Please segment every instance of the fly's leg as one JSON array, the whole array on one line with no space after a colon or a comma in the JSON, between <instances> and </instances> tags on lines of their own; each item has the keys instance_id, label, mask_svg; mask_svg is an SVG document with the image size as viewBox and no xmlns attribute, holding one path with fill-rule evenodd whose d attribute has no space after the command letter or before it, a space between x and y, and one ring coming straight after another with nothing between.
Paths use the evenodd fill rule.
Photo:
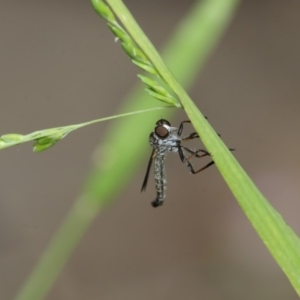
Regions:
<instances>
[{"instance_id":1,"label":"fly's leg","mask_svg":"<svg viewBox=\"0 0 300 300\"><path fill-rule=\"evenodd\" d=\"M201 149L195 150L197 151L192 151L191 149L184 147L179 144L178 147L178 151L180 158L182 162L187 164L188 167L192 174L196 174L206 169L215 163L212 161L207 164L203 167L198 170L195 170L190 162L190 159L194 157L200 158L211 155L208 151ZM197 138L199 138L198 132L194 132L189 135L180 141L184 142ZM183 125L186 123L191 123L191 121L190 120L186 120L181 122L177 133L179 137L180 136L181 136L183 129ZM187 158L184 154L183 151L184 150L190 154ZM229 148L230 151L233 152L235 151L235 148ZM218 136L221 137L221 136L218 132ZM199 152L203 153L200 156Z\"/></svg>"},{"instance_id":2,"label":"fly's leg","mask_svg":"<svg viewBox=\"0 0 300 300\"><path fill-rule=\"evenodd\" d=\"M191 123L191 121L190 120L186 120L181 122L177 133L179 137L180 136L181 136L183 129L184 122L185 123Z\"/></svg>"},{"instance_id":3,"label":"fly's leg","mask_svg":"<svg viewBox=\"0 0 300 300\"><path fill-rule=\"evenodd\" d=\"M187 162L186 162L189 169L192 174L196 174L201 172L202 171L206 169L215 163L214 162L214 161L209 162L208 164L198 170L195 171L192 165L188 160Z\"/></svg>"},{"instance_id":4,"label":"fly's leg","mask_svg":"<svg viewBox=\"0 0 300 300\"><path fill-rule=\"evenodd\" d=\"M199 136L197 132L194 132L192 133L186 137L181 140L184 142L191 140L195 138L199 138ZM191 123L191 121L190 120L186 120L181 122L177 133L180 137L181 136L183 129L183 124L186 123ZM216 134L220 137L222 136L218 133ZM207 119L207 117L204 118Z\"/></svg>"},{"instance_id":5,"label":"fly's leg","mask_svg":"<svg viewBox=\"0 0 300 300\"><path fill-rule=\"evenodd\" d=\"M177 133L180 137L181 136L183 129L183 125L186 123L191 123L191 121L189 120L185 120L181 122ZM195 132L191 134L187 137L182 140L188 139L187 140L195 138L198 138L199 137L197 133ZM206 119L207 119L206 115L205 118Z\"/></svg>"},{"instance_id":6,"label":"fly's leg","mask_svg":"<svg viewBox=\"0 0 300 300\"><path fill-rule=\"evenodd\" d=\"M197 138L199 138L199 136L197 132L194 132L192 133L188 136L182 139L183 143L184 142Z\"/></svg>"},{"instance_id":7,"label":"fly's leg","mask_svg":"<svg viewBox=\"0 0 300 300\"><path fill-rule=\"evenodd\" d=\"M192 155L187 157L183 155L183 158L181 155L180 157L182 161L182 162L186 162L186 160L190 160L193 157L202 158L200 157L210 156L210 154L207 150L201 149L195 150L197 151L192 151L191 149L181 146L181 149L185 150L187 152ZM201 152L204 153L200 155L197 153ZM183 151L182 152L183 154Z\"/></svg>"},{"instance_id":8,"label":"fly's leg","mask_svg":"<svg viewBox=\"0 0 300 300\"><path fill-rule=\"evenodd\" d=\"M195 151L193 151L185 147L182 147L182 146L178 148L179 155L182 162L187 164L187 165L189 169L192 174L196 174L206 169L215 163L212 161L207 164L203 167L198 170L195 171L192 165L189 160L193 157L196 156L194 157L200 158L206 156L210 156L210 154L208 151L201 149L199 149ZM186 157L183 152L183 149L192 155L188 156L190 157ZM197 153L201 152L204 153L200 155Z\"/></svg>"},{"instance_id":9,"label":"fly's leg","mask_svg":"<svg viewBox=\"0 0 300 300\"><path fill-rule=\"evenodd\" d=\"M180 158L183 163L185 163L191 159L193 157L201 158L206 156L210 156L210 153L207 151L203 149L199 149L195 151L192 150L183 146L179 145L178 146L178 151ZM183 150L189 153L191 155L187 157L186 157L183 152ZM204 154L199 155L199 152L201 152Z\"/></svg>"},{"instance_id":10,"label":"fly's leg","mask_svg":"<svg viewBox=\"0 0 300 300\"><path fill-rule=\"evenodd\" d=\"M203 149L199 149L195 151L192 150L188 148L182 146L180 147L179 145L179 153L181 161L184 163L194 157L201 158L207 156L211 156L211 155L208 151ZM184 155L182 150L186 151L187 152L191 155L187 157ZM235 148L229 148L227 149L231 152L235 152ZM204 153L200 155L197 153L201 152Z\"/></svg>"},{"instance_id":11,"label":"fly's leg","mask_svg":"<svg viewBox=\"0 0 300 300\"><path fill-rule=\"evenodd\" d=\"M191 173L194 174L200 173L202 171L206 169L214 164L214 161L212 161L207 164L203 167L197 170L195 170L190 162L190 159L194 157L200 158L203 157L212 155L207 151L202 149L195 150L197 151L193 151L185 147L182 147L182 146L178 148L179 155L182 162L187 164L188 167ZM183 150L191 154L188 158L184 155ZM229 148L230 151L233 152L235 151L235 148ZM197 153L201 152L204 153L200 155Z\"/></svg>"}]
</instances>

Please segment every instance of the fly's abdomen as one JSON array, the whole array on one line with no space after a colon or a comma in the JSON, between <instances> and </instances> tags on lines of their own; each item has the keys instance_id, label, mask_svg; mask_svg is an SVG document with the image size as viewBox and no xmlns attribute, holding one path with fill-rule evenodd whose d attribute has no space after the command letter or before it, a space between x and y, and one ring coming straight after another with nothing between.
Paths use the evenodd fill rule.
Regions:
<instances>
[{"instance_id":1,"label":"fly's abdomen","mask_svg":"<svg viewBox=\"0 0 300 300\"><path fill-rule=\"evenodd\" d=\"M161 206L166 196L166 174L164 162L165 156L165 154L163 154L159 153L155 158L154 164L155 182L157 194L157 198L152 202L152 206L155 207Z\"/></svg>"}]
</instances>

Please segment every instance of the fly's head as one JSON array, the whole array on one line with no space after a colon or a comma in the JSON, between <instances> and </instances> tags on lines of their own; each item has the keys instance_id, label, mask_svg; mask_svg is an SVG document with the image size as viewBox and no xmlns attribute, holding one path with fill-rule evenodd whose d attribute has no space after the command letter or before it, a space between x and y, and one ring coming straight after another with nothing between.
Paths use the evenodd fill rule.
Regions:
<instances>
[{"instance_id":1,"label":"fly's head","mask_svg":"<svg viewBox=\"0 0 300 300\"><path fill-rule=\"evenodd\" d=\"M160 119L160 120L156 122L156 125L153 131L150 135L149 140L152 147L157 148L167 146L165 147L172 146L176 146L179 139L177 133L177 128L173 127L171 127L171 125L168 121L164 119Z\"/></svg>"}]
</instances>

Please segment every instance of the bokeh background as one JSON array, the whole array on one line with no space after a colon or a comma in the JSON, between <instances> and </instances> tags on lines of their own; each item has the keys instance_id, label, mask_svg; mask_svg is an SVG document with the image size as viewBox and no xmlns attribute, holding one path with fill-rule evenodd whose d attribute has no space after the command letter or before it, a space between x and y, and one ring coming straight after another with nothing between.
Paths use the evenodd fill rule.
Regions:
<instances>
[{"instance_id":1,"label":"bokeh background","mask_svg":"<svg viewBox=\"0 0 300 300\"><path fill-rule=\"evenodd\" d=\"M167 202L162 208L154 210L149 206L155 195L154 185L151 179L146 193L141 194L140 189L148 158L123 194L98 217L87 233L59 278L47 299L67 300L94 299L204 299L208 300L261 299L297 299L295 292L254 231L220 176L215 167L193 177L175 155L169 155L167 162L168 188ZM300 35L299 0L244 0L241 4L232 24L189 93L228 145L237 148L236 157L258 186L294 230L300 235L299 132L300 100ZM125 96L135 84L137 70L126 56L113 41L113 36L96 14L87 0L23 1L1 0L0 5L0 93L1 99L0 118L1 134L12 132L28 133L36 130L81 122L114 114ZM95 148L110 123L100 123L73 133L53 148L41 154L32 153L30 145L26 144L1 151L0 197L0 299L13 299L27 278L75 200L92 165ZM183 16L193 6L193 1L157 0L127 0L127 4L155 45L160 48ZM186 117L182 111L171 121L175 126ZM134 134L127 139L134 141Z\"/></svg>"}]
</instances>

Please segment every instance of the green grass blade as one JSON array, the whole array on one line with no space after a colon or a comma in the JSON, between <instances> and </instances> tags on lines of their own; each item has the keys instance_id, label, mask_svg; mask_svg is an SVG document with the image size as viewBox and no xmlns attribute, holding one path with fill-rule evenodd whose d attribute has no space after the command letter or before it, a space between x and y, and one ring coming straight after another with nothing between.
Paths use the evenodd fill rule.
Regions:
<instances>
[{"instance_id":1,"label":"green grass blade","mask_svg":"<svg viewBox=\"0 0 300 300\"><path fill-rule=\"evenodd\" d=\"M113 10L120 19L123 25L128 31L139 46L149 58L158 71L171 88L178 96L185 110L207 149L212 154L216 165L235 197L255 229L277 262L289 279L299 296L300 294L300 254L299 239L296 235L256 187L207 121L179 83L168 69L153 46L120 0L107 0ZM229 2L233 5L238 2L234 0L213 0L206 3L215 4L214 10L210 13L217 13L219 8L221 13Z\"/></svg>"},{"instance_id":2,"label":"green grass blade","mask_svg":"<svg viewBox=\"0 0 300 300\"><path fill-rule=\"evenodd\" d=\"M59 274L69 259L72 253L91 223L103 208L105 204L112 201L116 196L120 195L124 186L129 182L131 177L140 166L146 152L149 154L150 149L148 144L149 128L154 120L161 117L161 112L154 112L152 116L149 114L139 115L129 118L116 120L104 138L103 144L98 149L110 149L99 158L100 162L91 173L83 191L66 218L35 269L16 299L21 300L32 300L45 298ZM202 1L198 1L188 14L174 34L164 51L163 56L171 67L173 72L185 87L191 84L196 73L206 60L213 47L220 38L231 18L232 13L236 7L235 3L228 1L226 10L227 14L224 17L224 11L219 11L220 17L216 14L212 17L203 13L203 9L208 9L209 3L215 8L215 3L208 1L202 6ZM139 87L129 96L129 100L119 109L123 111L134 111L150 107L154 100L144 92L143 88ZM135 132L135 143L129 143L126 137L130 132ZM165 110L164 118L170 117L174 110ZM114 163L105 166L105 161ZM190 30L196 26L198 30ZM128 167L132 171L128 175ZM200 21L203 27L198 27ZM135 131L138 123L139 130ZM113 155L115 160L110 160ZM118 155L122 150L122 156ZM187 54L182 57L182 53Z\"/></svg>"}]
</instances>

